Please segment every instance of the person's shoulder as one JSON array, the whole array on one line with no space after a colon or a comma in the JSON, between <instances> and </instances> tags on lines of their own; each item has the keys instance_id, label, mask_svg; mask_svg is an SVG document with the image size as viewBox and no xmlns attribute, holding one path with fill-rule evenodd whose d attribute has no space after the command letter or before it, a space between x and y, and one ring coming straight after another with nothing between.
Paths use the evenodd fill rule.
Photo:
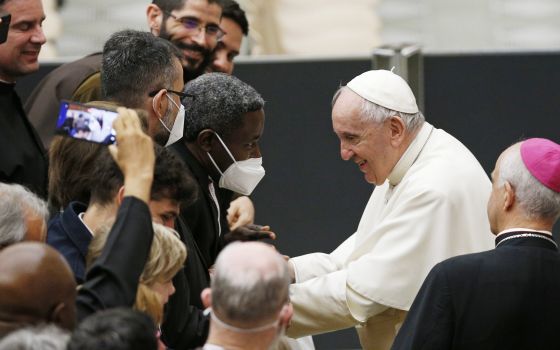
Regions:
<instances>
[{"instance_id":1,"label":"person's shoulder","mask_svg":"<svg viewBox=\"0 0 560 350\"><path fill-rule=\"evenodd\" d=\"M441 262L434 266L433 270L453 276L464 276L471 271L476 270L482 265L493 259L495 256L495 250L489 250L480 252L467 254L451 257Z\"/></svg>"}]
</instances>

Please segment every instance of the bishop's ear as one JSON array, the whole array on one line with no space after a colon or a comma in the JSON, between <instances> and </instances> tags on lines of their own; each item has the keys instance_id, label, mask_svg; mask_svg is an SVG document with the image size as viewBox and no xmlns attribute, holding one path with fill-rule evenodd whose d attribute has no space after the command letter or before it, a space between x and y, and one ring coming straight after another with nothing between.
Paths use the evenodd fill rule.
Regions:
<instances>
[{"instance_id":1,"label":"bishop's ear","mask_svg":"<svg viewBox=\"0 0 560 350\"><path fill-rule=\"evenodd\" d=\"M514 206L515 202L515 191L511 184L507 181L505 181L503 185L504 187L504 194L503 200L504 210L508 211L509 210Z\"/></svg>"}]
</instances>

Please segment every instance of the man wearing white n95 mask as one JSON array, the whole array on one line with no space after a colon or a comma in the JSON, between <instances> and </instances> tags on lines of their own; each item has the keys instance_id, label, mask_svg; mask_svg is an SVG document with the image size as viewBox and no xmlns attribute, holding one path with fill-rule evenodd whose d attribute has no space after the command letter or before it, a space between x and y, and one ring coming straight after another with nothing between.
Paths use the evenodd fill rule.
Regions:
<instances>
[{"instance_id":1,"label":"man wearing white n95 mask","mask_svg":"<svg viewBox=\"0 0 560 350\"><path fill-rule=\"evenodd\" d=\"M227 242L234 240L249 240L275 237L266 227L255 225L245 225L230 231L226 217L229 204L236 194L249 195L264 176L259 141L264 129L264 101L254 89L237 78L221 73L209 73L187 83L185 90L188 94L182 101L185 108L185 122L184 137L170 147L181 157L199 184L199 198L192 206L182 209L182 217L192 230L196 242L208 266L213 265L218 253Z\"/></svg>"},{"instance_id":2,"label":"man wearing white n95 mask","mask_svg":"<svg viewBox=\"0 0 560 350\"><path fill-rule=\"evenodd\" d=\"M355 233L330 254L314 253L290 259L291 273L296 283L292 284L290 296L294 307L294 316L286 334L295 337L323 333L356 326L363 349L388 349L425 276L436 263L451 256L484 250L490 247L489 227L486 221L485 204L491 188L488 177L473 155L454 137L426 122L407 83L400 77L389 71L379 70L362 73L335 94L332 113L333 128L340 141L341 158L355 162L367 182L376 185Z\"/></svg>"}]
</instances>

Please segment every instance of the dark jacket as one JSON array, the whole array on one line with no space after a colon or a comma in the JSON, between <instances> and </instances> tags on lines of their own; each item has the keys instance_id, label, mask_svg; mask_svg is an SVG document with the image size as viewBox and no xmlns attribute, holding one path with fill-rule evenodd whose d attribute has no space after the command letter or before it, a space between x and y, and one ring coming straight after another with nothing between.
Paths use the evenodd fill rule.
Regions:
<instances>
[{"instance_id":1,"label":"dark jacket","mask_svg":"<svg viewBox=\"0 0 560 350\"><path fill-rule=\"evenodd\" d=\"M219 188L217 181L211 179L209 174L195 158L183 142L185 140L180 140L169 147L175 151L191 171L191 175L195 178L199 189L199 195L196 201L189 206L181 210L181 216L191 231L207 266L213 266L218 254L225 245L223 238L224 234L230 231L227 220L227 210L232 199L234 193L230 190ZM209 184L212 180L219 206L220 214L218 218L218 211L209 189Z\"/></svg>"},{"instance_id":2,"label":"dark jacket","mask_svg":"<svg viewBox=\"0 0 560 350\"><path fill-rule=\"evenodd\" d=\"M0 150L0 182L21 184L27 187L41 197L46 198L47 190L47 160L46 153L40 140L35 130L27 118L24 111L19 98L14 89L14 84L0 82Z\"/></svg>"},{"instance_id":3,"label":"dark jacket","mask_svg":"<svg viewBox=\"0 0 560 350\"><path fill-rule=\"evenodd\" d=\"M87 209L86 205L79 202L71 202L67 208L60 214L52 218L49 222L47 232L47 243L57 250L65 257L73 272L77 283L80 284L84 281L85 275L85 263L89 245L92 239L92 235L78 216Z\"/></svg>"},{"instance_id":4,"label":"dark jacket","mask_svg":"<svg viewBox=\"0 0 560 350\"><path fill-rule=\"evenodd\" d=\"M148 206L138 198L130 197L125 197L119 208L115 222L112 227L101 255L97 258L88 272L85 280L78 292L76 303L78 322L97 311L117 307L133 307L135 300L139 281L148 257L153 239L153 232L152 221Z\"/></svg>"},{"instance_id":5,"label":"dark jacket","mask_svg":"<svg viewBox=\"0 0 560 350\"><path fill-rule=\"evenodd\" d=\"M429 274L419 292L391 349L557 349L560 343L560 333L558 329L558 318L560 314L560 257L557 246L544 234L520 231L502 234L496 238L496 250L450 258L435 266Z\"/></svg>"},{"instance_id":6,"label":"dark jacket","mask_svg":"<svg viewBox=\"0 0 560 350\"><path fill-rule=\"evenodd\" d=\"M74 93L87 78L100 71L102 58L102 53L95 53L78 60L62 65L55 69L42 79L32 92L25 104L25 108L32 124L39 130L41 139L46 148L48 147L54 135L59 109L60 101L64 99L68 100L72 100ZM91 96L89 101L81 100L79 101L86 102L93 100L100 100L99 96Z\"/></svg>"}]
</instances>

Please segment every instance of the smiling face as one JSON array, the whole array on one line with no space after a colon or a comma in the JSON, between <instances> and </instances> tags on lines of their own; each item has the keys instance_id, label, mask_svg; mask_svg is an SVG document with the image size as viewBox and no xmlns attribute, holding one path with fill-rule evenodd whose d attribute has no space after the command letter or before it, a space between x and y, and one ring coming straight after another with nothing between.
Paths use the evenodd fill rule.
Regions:
<instances>
[{"instance_id":1,"label":"smiling face","mask_svg":"<svg viewBox=\"0 0 560 350\"><path fill-rule=\"evenodd\" d=\"M29 74L38 70L39 66L38 57L41 47L46 41L41 26L45 16L42 5L41 0L9 0L2 6L1 11L11 13L12 17L6 42L0 45L0 79L9 82L14 82L18 77Z\"/></svg>"},{"instance_id":2,"label":"smiling face","mask_svg":"<svg viewBox=\"0 0 560 350\"><path fill-rule=\"evenodd\" d=\"M243 37L242 29L238 24L231 19L223 17L220 25L226 34L218 44L214 52L212 63L209 69L214 72L221 72L229 74L232 74L234 67L234 58L239 55L240 50Z\"/></svg>"},{"instance_id":3,"label":"smiling face","mask_svg":"<svg viewBox=\"0 0 560 350\"><path fill-rule=\"evenodd\" d=\"M183 8L174 10L169 13L165 13L155 5L151 5L148 9L148 19L153 33L173 43L183 52L184 56L183 66L185 75L189 80L202 73L205 67L210 61L212 52L216 46L217 42L217 38L206 34L205 28L219 26L222 10L220 6L216 3L208 3L207 0L189 0L184 2ZM199 25L199 30L190 30L185 27L186 21L196 21Z\"/></svg>"},{"instance_id":4,"label":"smiling face","mask_svg":"<svg viewBox=\"0 0 560 350\"><path fill-rule=\"evenodd\" d=\"M367 182L377 185L383 184L400 157L399 151L391 143L391 118L380 124L363 119L361 113L362 98L348 89L343 89L332 110L332 120L333 128L340 141L341 159L354 161L363 173Z\"/></svg>"}]
</instances>

